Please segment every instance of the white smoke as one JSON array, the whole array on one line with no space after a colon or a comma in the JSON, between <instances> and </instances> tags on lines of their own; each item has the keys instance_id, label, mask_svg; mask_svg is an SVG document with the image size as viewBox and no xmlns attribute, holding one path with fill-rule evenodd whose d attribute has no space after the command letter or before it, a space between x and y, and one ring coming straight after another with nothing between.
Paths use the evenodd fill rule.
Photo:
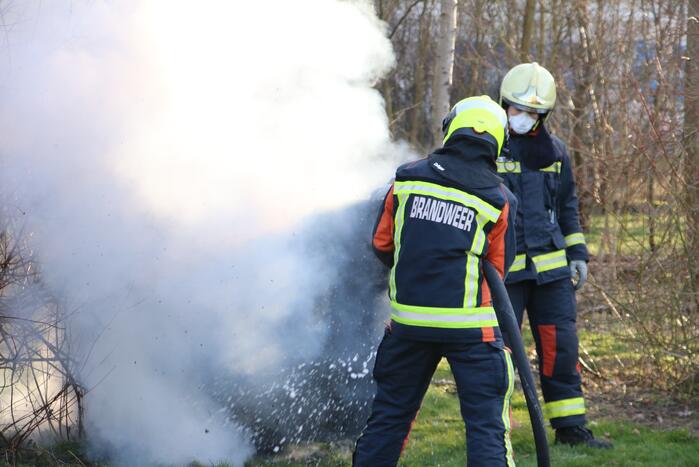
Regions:
<instances>
[{"instance_id":1,"label":"white smoke","mask_svg":"<svg viewBox=\"0 0 699 467\"><path fill-rule=\"evenodd\" d=\"M218 403L208 396L205 375L216 368L234 375L270 374L283 360L302 361L313 357L323 345L327 328L310 313L315 299L335 279L332 258L309 256L298 226L309 214L334 209L364 197L391 175L397 152L390 139L382 98L372 86L393 64L393 55L382 26L367 3L332 0L86 2L38 1L0 2L5 27L0 41L0 190L30 227L45 281L76 310L69 324L76 357L88 360L79 377L90 390L86 401L88 430L98 449L140 462L184 463L194 459L240 463L253 452L245 431L225 421Z\"/></svg>"}]
</instances>

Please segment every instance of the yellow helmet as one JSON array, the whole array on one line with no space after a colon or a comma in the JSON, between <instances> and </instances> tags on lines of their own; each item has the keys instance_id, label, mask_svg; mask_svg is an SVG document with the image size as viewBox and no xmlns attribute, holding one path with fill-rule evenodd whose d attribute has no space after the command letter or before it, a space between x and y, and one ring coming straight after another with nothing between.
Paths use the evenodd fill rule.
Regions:
<instances>
[{"instance_id":1,"label":"yellow helmet","mask_svg":"<svg viewBox=\"0 0 699 467\"><path fill-rule=\"evenodd\" d=\"M554 108L556 100L556 87L554 79L550 72L536 62L520 64L509 70L502 81L500 91L500 104L511 105L521 110L541 114L546 114Z\"/></svg>"},{"instance_id":2,"label":"yellow helmet","mask_svg":"<svg viewBox=\"0 0 699 467\"><path fill-rule=\"evenodd\" d=\"M503 108L486 95L465 98L456 104L442 122L442 128L445 143L454 135L464 135L473 139L483 140L492 144L497 148L497 155L500 154L507 132L507 116Z\"/></svg>"}]
</instances>

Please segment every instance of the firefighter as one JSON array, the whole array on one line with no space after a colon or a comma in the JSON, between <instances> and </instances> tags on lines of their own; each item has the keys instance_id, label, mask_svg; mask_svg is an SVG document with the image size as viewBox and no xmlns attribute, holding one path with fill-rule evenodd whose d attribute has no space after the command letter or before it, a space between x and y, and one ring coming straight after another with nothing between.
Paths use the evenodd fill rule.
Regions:
<instances>
[{"instance_id":1,"label":"firefighter","mask_svg":"<svg viewBox=\"0 0 699 467\"><path fill-rule=\"evenodd\" d=\"M518 197L517 228L517 254L506 281L507 290L520 326L526 308L536 346L542 390L545 402L544 411L556 433L556 442L573 445L585 445L597 448L610 448L612 443L594 438L593 434L586 426L585 408L578 363L578 339L576 331L576 307L575 292L586 282L588 253L579 220L577 195L569 157L564 143L548 132L545 123L556 102L556 89L553 76L536 62L517 65L506 74L501 84L500 103L508 114L510 133L510 154L497 159L498 172L505 180L505 185Z\"/></svg>"},{"instance_id":2,"label":"firefighter","mask_svg":"<svg viewBox=\"0 0 699 467\"><path fill-rule=\"evenodd\" d=\"M390 268L389 291L392 313L377 351L373 374L377 387L370 417L356 445L353 460L353 466L396 466L409 432L438 363L445 356L455 379L463 418L467 428L468 466L514 466L510 438L510 400L513 389L513 364L504 346L487 284L482 273L482 261L490 261L503 277L515 254L513 223L516 201L497 174L496 160L507 138L507 117L502 108L487 96L466 98L455 105L443 121L444 145L426 158L399 167L379 213L372 240L374 252Z\"/></svg>"}]
</instances>

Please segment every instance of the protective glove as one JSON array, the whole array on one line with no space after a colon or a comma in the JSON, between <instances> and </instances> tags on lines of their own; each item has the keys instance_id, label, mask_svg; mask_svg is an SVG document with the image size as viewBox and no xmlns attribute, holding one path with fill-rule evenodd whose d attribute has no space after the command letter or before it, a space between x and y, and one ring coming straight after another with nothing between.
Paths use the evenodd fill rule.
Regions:
<instances>
[{"instance_id":1,"label":"protective glove","mask_svg":"<svg viewBox=\"0 0 699 467\"><path fill-rule=\"evenodd\" d=\"M581 289L587 279L588 273L588 267L586 261L576 260L572 260L570 263L570 270L575 290ZM577 281L575 280L577 275Z\"/></svg>"}]
</instances>

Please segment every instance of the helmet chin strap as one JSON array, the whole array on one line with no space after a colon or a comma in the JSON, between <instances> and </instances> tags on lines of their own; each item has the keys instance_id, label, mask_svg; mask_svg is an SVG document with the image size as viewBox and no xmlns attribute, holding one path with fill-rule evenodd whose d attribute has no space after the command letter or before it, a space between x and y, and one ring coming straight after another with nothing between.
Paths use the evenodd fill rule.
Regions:
<instances>
[{"instance_id":1,"label":"helmet chin strap","mask_svg":"<svg viewBox=\"0 0 699 467\"><path fill-rule=\"evenodd\" d=\"M536 131L538 127L542 124L542 118L538 118L537 120L530 131L531 132Z\"/></svg>"}]
</instances>

